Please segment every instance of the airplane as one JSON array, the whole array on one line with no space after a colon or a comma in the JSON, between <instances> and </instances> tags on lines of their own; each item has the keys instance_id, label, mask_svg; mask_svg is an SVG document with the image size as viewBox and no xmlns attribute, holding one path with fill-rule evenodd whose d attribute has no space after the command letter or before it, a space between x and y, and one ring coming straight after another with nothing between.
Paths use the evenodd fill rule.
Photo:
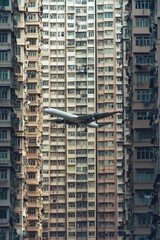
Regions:
<instances>
[{"instance_id":1,"label":"airplane","mask_svg":"<svg viewBox=\"0 0 160 240\"><path fill-rule=\"evenodd\" d=\"M113 112L103 113L97 113L80 115L76 115L63 111L53 108L47 108L43 111L49 114L54 115L62 118L52 119L48 120L52 123L59 124L63 124L76 125L77 127L83 125L93 128L97 128L102 127L108 124L112 124L109 122L101 123L97 123L96 121L103 118L113 116L113 115L118 113L122 113L122 110L117 111Z\"/></svg>"}]
</instances>

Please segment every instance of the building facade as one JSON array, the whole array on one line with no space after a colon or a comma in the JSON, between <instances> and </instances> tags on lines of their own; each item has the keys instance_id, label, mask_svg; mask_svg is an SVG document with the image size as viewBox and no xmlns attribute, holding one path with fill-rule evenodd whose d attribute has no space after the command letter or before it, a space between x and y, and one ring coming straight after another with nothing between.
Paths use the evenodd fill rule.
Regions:
<instances>
[{"instance_id":1,"label":"building facade","mask_svg":"<svg viewBox=\"0 0 160 240\"><path fill-rule=\"evenodd\" d=\"M76 130L75 126L51 125L49 122L50 116L44 113L43 120L43 205L44 211L43 234L43 239L121 239L123 234L123 210L122 206L123 196L123 153L122 149L123 137L122 116L118 115L112 118L101 120L110 122L110 124L101 129L96 130L88 127L87 131L83 128ZM105 1L81 0L53 1L43 0L43 44L44 42L42 62L43 67L42 71L43 87L43 108L52 107L78 114L87 114L95 112L109 112L122 109L123 93L122 70L122 54L121 50L122 44L122 1Z\"/></svg>"},{"instance_id":2,"label":"building facade","mask_svg":"<svg viewBox=\"0 0 160 240\"><path fill-rule=\"evenodd\" d=\"M11 2L7 1L1 1L0 4L0 235L2 239L14 239L17 235L14 226L16 218L16 214L14 213L14 209L16 202L16 191L18 191L17 185L16 174L16 160L14 156L16 155L16 147L17 138L16 133L19 129L18 128L18 118L15 112L17 97L15 91L17 85L17 81L15 72L18 65L14 50L16 45L15 42L16 38L14 34L14 27L16 26L12 24L13 9L17 13L17 7L16 0L14 5L12 7Z\"/></svg>"},{"instance_id":3,"label":"building facade","mask_svg":"<svg viewBox=\"0 0 160 240\"><path fill-rule=\"evenodd\" d=\"M118 240L158 240L160 235L159 228L159 205L160 197L159 188L160 174L159 151L159 56L160 0L142 0L48 0L38 1L32 0L0 0L0 240L20 240L24 239L35 240L65 239ZM50 118L49 114L43 114L43 108L53 107L76 114L87 114L95 112L112 112L123 108L123 113L100 121L109 123L105 127L97 129L60 125L54 125L49 122Z\"/></svg>"},{"instance_id":4,"label":"building facade","mask_svg":"<svg viewBox=\"0 0 160 240\"><path fill-rule=\"evenodd\" d=\"M14 240L27 239L41 239L42 233L42 222L41 185L41 155L40 151L41 145L41 89L40 79L41 71L41 24L41 2L33 1L26 1L6 0L0 2L0 239L5 240L10 239Z\"/></svg>"},{"instance_id":5,"label":"building facade","mask_svg":"<svg viewBox=\"0 0 160 240\"><path fill-rule=\"evenodd\" d=\"M124 210L125 214L125 218L124 222L126 227L125 230L124 239L147 240L151 239L158 240L160 235L158 226L159 218L159 189L158 185L159 181L159 70L159 57L158 53L159 49L159 13L160 1L142 1L136 0L134 1L128 1L127 7L128 11L128 16L126 16L127 26L126 31L128 36L125 49L128 53L128 57L127 60L128 66L125 72L128 80L126 94L127 98L126 105L126 118L130 128L128 139L125 139L125 159L126 169L125 180L126 184L125 191L125 206Z\"/></svg>"}]
</instances>

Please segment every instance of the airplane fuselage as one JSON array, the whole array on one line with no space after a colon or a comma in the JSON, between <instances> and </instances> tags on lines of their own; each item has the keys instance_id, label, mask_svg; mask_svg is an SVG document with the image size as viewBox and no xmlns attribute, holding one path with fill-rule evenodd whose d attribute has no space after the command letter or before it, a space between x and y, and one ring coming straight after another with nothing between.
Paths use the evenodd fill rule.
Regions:
<instances>
[{"instance_id":1,"label":"airplane fuselage","mask_svg":"<svg viewBox=\"0 0 160 240\"><path fill-rule=\"evenodd\" d=\"M58 116L59 117L63 118L69 122L70 120L73 123L78 124L79 122L79 124L83 123L83 121L83 120L78 121L78 116L73 114L69 113L56 109L52 108L47 108L49 109L45 109L45 112L49 113L49 114ZM89 123L84 123L86 125L93 128L97 128L100 126L95 122L91 122Z\"/></svg>"},{"instance_id":2,"label":"airplane fuselage","mask_svg":"<svg viewBox=\"0 0 160 240\"><path fill-rule=\"evenodd\" d=\"M45 109L45 113L46 112L52 115L57 115L55 116L61 117L65 119L73 121L77 119L75 118L79 118L77 117L79 116L69 113L56 109L52 108L52 110L50 107L49 109Z\"/></svg>"},{"instance_id":3,"label":"airplane fuselage","mask_svg":"<svg viewBox=\"0 0 160 240\"><path fill-rule=\"evenodd\" d=\"M98 122L96 121L104 118L113 116L113 115L118 113L122 113L122 110L115 111L111 112L95 113L91 114L87 114L77 115L66 112L58 109L52 108L48 108L44 110L47 113L61 118L54 119L50 119L51 122L59 124L67 124L79 126L83 126L85 125L93 128L97 128L102 127L108 124L110 124L110 122L96 123Z\"/></svg>"}]
</instances>

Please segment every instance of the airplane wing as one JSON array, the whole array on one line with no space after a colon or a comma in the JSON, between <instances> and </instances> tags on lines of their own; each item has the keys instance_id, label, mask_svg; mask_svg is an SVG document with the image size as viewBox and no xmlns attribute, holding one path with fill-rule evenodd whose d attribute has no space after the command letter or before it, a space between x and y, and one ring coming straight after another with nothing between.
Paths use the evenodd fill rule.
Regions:
<instances>
[{"instance_id":1,"label":"airplane wing","mask_svg":"<svg viewBox=\"0 0 160 240\"><path fill-rule=\"evenodd\" d=\"M103 123L98 123L99 128L100 127L103 127L107 125L108 125L112 124L109 122L105 122Z\"/></svg>"},{"instance_id":2,"label":"airplane wing","mask_svg":"<svg viewBox=\"0 0 160 240\"><path fill-rule=\"evenodd\" d=\"M88 123L94 121L96 121L103 118L112 116L117 113L121 113L123 111L115 111L115 112L99 113L90 114L86 115L80 115L77 117L77 121L82 122Z\"/></svg>"},{"instance_id":3,"label":"airplane wing","mask_svg":"<svg viewBox=\"0 0 160 240\"><path fill-rule=\"evenodd\" d=\"M82 115L77 115L66 112L63 111L58 109L52 108L47 108L43 110L45 111L45 112L56 116L61 118L62 119L52 120L52 121L56 123L61 123L63 122L69 124L77 124L81 123L88 124L94 121L96 121L100 119L114 115L114 114L122 112L122 111L109 112L105 113L97 113Z\"/></svg>"}]
</instances>

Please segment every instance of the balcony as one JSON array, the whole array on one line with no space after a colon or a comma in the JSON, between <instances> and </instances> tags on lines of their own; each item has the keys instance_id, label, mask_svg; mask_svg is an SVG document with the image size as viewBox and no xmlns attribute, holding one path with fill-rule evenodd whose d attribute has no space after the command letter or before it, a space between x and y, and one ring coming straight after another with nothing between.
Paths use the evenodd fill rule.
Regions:
<instances>
[{"instance_id":1,"label":"balcony","mask_svg":"<svg viewBox=\"0 0 160 240\"><path fill-rule=\"evenodd\" d=\"M10 187L10 184L8 179L2 180L0 178L0 187Z\"/></svg>"},{"instance_id":2,"label":"balcony","mask_svg":"<svg viewBox=\"0 0 160 240\"><path fill-rule=\"evenodd\" d=\"M0 160L0 167L3 166L10 166L10 160L9 160L4 159Z\"/></svg>"},{"instance_id":3,"label":"balcony","mask_svg":"<svg viewBox=\"0 0 160 240\"><path fill-rule=\"evenodd\" d=\"M135 17L136 16L150 16L150 9L133 9Z\"/></svg>"},{"instance_id":4,"label":"balcony","mask_svg":"<svg viewBox=\"0 0 160 240\"><path fill-rule=\"evenodd\" d=\"M146 190L151 189L152 191L153 187L153 183L151 182L140 182L134 181L134 189L139 190Z\"/></svg>"},{"instance_id":5,"label":"balcony","mask_svg":"<svg viewBox=\"0 0 160 240\"><path fill-rule=\"evenodd\" d=\"M28 197L39 197L40 196L40 192L36 190L37 191L29 191L29 189L27 193Z\"/></svg>"},{"instance_id":6,"label":"balcony","mask_svg":"<svg viewBox=\"0 0 160 240\"><path fill-rule=\"evenodd\" d=\"M27 182L27 184L32 185L39 185L38 179L28 179Z\"/></svg>"},{"instance_id":7,"label":"balcony","mask_svg":"<svg viewBox=\"0 0 160 240\"><path fill-rule=\"evenodd\" d=\"M10 207L11 205L10 200L8 199L4 200L1 200L0 203L0 207L5 207L3 206L7 207ZM0 220L0 225L1 223L1 218ZM8 193L8 195L9 195L9 194Z\"/></svg>"},{"instance_id":8,"label":"balcony","mask_svg":"<svg viewBox=\"0 0 160 240\"><path fill-rule=\"evenodd\" d=\"M142 28L138 27L134 27L133 30L133 34L149 34L150 32L149 31L149 27L142 27L144 28L140 27Z\"/></svg>"},{"instance_id":9,"label":"balcony","mask_svg":"<svg viewBox=\"0 0 160 240\"><path fill-rule=\"evenodd\" d=\"M148 169L153 169L154 167L153 161L150 159L151 160L145 159L141 159L143 160L138 159L137 161L136 155L135 153L134 160L134 167L138 169L140 169L144 167L144 163L145 164L145 168Z\"/></svg>"},{"instance_id":10,"label":"balcony","mask_svg":"<svg viewBox=\"0 0 160 240\"><path fill-rule=\"evenodd\" d=\"M134 44L133 48L133 52L136 53L149 53L150 51L150 46L135 46Z\"/></svg>"},{"instance_id":11,"label":"balcony","mask_svg":"<svg viewBox=\"0 0 160 240\"><path fill-rule=\"evenodd\" d=\"M5 140L7 139L2 139L4 140L0 140L0 146L3 147L11 147L12 145L11 139Z\"/></svg>"},{"instance_id":12,"label":"balcony","mask_svg":"<svg viewBox=\"0 0 160 240\"><path fill-rule=\"evenodd\" d=\"M1 21L0 29L2 30L6 30L4 31L8 30L12 30L13 29L11 21L11 15L9 13L5 12L3 12L3 16L2 18L3 24Z\"/></svg>"},{"instance_id":13,"label":"balcony","mask_svg":"<svg viewBox=\"0 0 160 240\"><path fill-rule=\"evenodd\" d=\"M143 110L141 109L145 110L144 109L148 110L151 109L152 105L149 101L140 102L136 101L138 102L133 102L132 108L134 109L132 110Z\"/></svg>"},{"instance_id":14,"label":"balcony","mask_svg":"<svg viewBox=\"0 0 160 240\"><path fill-rule=\"evenodd\" d=\"M137 128L137 129L141 128L139 129L144 128L148 128L149 126L149 120L144 120L142 121L134 119L133 128Z\"/></svg>"},{"instance_id":15,"label":"balcony","mask_svg":"<svg viewBox=\"0 0 160 240\"><path fill-rule=\"evenodd\" d=\"M37 89L28 89L28 93L31 94L41 94L41 90L38 86Z\"/></svg>"},{"instance_id":16,"label":"balcony","mask_svg":"<svg viewBox=\"0 0 160 240\"><path fill-rule=\"evenodd\" d=\"M141 235L142 233L148 235L150 234L150 226L148 225L146 226L135 226L134 234L137 235Z\"/></svg>"},{"instance_id":17,"label":"balcony","mask_svg":"<svg viewBox=\"0 0 160 240\"><path fill-rule=\"evenodd\" d=\"M0 219L0 226L4 225L2 226L4 227L9 227L10 226L10 222L9 219Z\"/></svg>"},{"instance_id":18,"label":"balcony","mask_svg":"<svg viewBox=\"0 0 160 240\"><path fill-rule=\"evenodd\" d=\"M1 80L0 83L0 87L4 87L3 86L5 87L6 86L12 87L12 82L8 79L4 79L6 80Z\"/></svg>"},{"instance_id":19,"label":"balcony","mask_svg":"<svg viewBox=\"0 0 160 240\"><path fill-rule=\"evenodd\" d=\"M0 100L0 107L12 107L12 105L11 100Z\"/></svg>"},{"instance_id":20,"label":"balcony","mask_svg":"<svg viewBox=\"0 0 160 240\"><path fill-rule=\"evenodd\" d=\"M141 205L139 206L134 206L134 213L139 213L137 214L142 213L148 213L152 212L152 210L149 206L145 205Z\"/></svg>"},{"instance_id":21,"label":"balcony","mask_svg":"<svg viewBox=\"0 0 160 240\"><path fill-rule=\"evenodd\" d=\"M37 220L38 222L38 215L34 214L28 214L27 220Z\"/></svg>"},{"instance_id":22,"label":"balcony","mask_svg":"<svg viewBox=\"0 0 160 240\"><path fill-rule=\"evenodd\" d=\"M30 232L36 231L34 230L39 228L37 227L39 227L36 223L35 226L27 225L27 231L32 231ZM31 239L30 237L29 239ZM33 239L35 240L35 238Z\"/></svg>"},{"instance_id":23,"label":"balcony","mask_svg":"<svg viewBox=\"0 0 160 240\"><path fill-rule=\"evenodd\" d=\"M151 141L151 139L147 139L141 140L143 139L139 140L134 139L134 147L139 147L140 146L147 147L151 147L152 146Z\"/></svg>"}]
</instances>

